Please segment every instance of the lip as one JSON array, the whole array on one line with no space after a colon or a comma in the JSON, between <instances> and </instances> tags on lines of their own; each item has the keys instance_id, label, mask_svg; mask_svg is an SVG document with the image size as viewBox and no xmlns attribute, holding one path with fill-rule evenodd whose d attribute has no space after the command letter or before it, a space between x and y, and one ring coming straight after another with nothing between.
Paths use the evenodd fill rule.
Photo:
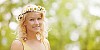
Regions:
<instances>
[{"instance_id":1,"label":"lip","mask_svg":"<svg viewBox=\"0 0 100 50\"><path fill-rule=\"evenodd\" d=\"M31 28L39 29L41 27L39 26L36 26L34 27Z\"/></svg>"}]
</instances>

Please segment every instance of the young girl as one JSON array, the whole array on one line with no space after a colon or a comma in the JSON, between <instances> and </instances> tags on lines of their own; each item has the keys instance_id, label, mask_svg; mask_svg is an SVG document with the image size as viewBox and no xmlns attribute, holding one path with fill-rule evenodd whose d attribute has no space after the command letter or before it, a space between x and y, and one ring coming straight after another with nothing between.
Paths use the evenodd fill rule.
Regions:
<instances>
[{"instance_id":1,"label":"young girl","mask_svg":"<svg viewBox=\"0 0 100 50\"><path fill-rule=\"evenodd\" d=\"M19 26L18 27L18 39L17 39L13 41L11 46L11 50L50 50L50 46L48 40L46 38L46 31L45 27L47 27L43 24L45 24L45 15L46 11L45 13L45 8L40 6L33 5L29 4L30 5L26 5L23 9L22 12L18 17Z\"/></svg>"}]
</instances>

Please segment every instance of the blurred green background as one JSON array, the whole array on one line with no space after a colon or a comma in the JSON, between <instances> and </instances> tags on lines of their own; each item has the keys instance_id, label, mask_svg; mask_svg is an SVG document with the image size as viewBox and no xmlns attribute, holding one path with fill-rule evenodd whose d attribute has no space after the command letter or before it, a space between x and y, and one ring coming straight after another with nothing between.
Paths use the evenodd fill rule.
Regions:
<instances>
[{"instance_id":1,"label":"blurred green background","mask_svg":"<svg viewBox=\"0 0 100 50\"><path fill-rule=\"evenodd\" d=\"M19 15L21 10L23 6L29 3L34 3L32 4L40 5L46 8L47 12L46 17L48 18L48 22L50 26L50 30L48 34L48 39L50 43L51 49L52 50L100 50L100 1L98 0L0 0L0 50L10 50L10 46L12 42L16 37L16 33L15 33L17 25L16 17Z\"/></svg>"}]
</instances>

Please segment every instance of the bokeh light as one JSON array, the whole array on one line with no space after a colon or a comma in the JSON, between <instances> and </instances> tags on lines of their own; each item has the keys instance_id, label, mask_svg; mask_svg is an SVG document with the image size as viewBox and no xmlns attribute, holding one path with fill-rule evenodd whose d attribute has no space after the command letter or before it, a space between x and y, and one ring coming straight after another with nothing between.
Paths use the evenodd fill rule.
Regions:
<instances>
[{"instance_id":1,"label":"bokeh light","mask_svg":"<svg viewBox=\"0 0 100 50\"><path fill-rule=\"evenodd\" d=\"M17 21L16 19L21 12L23 6L30 3L38 5L45 7L47 14L46 12L46 17L47 17L45 21L47 25L45 26L50 26L45 29L48 29L48 39L50 43L51 50L100 50L100 0L0 0L0 50L9 50L11 45L13 41L16 37L16 33L17 25L18 27Z\"/></svg>"}]
</instances>

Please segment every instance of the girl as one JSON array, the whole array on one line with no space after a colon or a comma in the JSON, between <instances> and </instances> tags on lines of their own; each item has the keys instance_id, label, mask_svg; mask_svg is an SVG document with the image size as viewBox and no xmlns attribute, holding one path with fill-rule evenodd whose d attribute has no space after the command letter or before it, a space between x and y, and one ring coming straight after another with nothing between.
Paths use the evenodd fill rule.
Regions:
<instances>
[{"instance_id":1,"label":"girl","mask_svg":"<svg viewBox=\"0 0 100 50\"><path fill-rule=\"evenodd\" d=\"M26 5L23 9L22 12L18 17L19 26L18 27L18 39L17 39L13 41L11 46L11 50L50 50L50 46L48 40L46 38L46 32L47 32L45 28L47 26L43 25L45 24L45 15L46 11L45 13L45 8L40 6L33 5L29 4L30 5Z\"/></svg>"}]
</instances>

